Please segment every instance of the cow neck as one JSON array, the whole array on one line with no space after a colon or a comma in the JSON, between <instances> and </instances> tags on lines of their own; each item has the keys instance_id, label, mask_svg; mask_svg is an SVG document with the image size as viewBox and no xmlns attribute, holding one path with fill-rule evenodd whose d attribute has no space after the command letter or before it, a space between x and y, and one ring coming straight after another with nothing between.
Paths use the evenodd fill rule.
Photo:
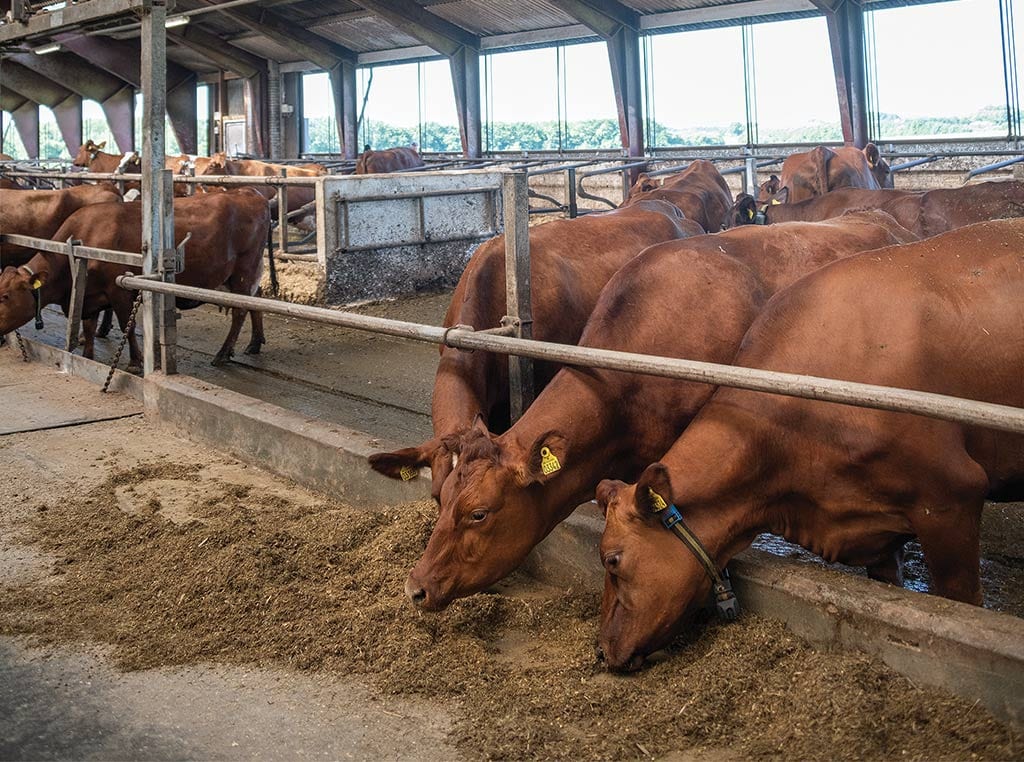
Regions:
<instances>
[{"instance_id":1,"label":"cow neck","mask_svg":"<svg viewBox=\"0 0 1024 762\"><path fill-rule=\"evenodd\" d=\"M60 254L45 252L39 252L26 264L32 271L36 273L43 269L48 270L48 277L40 289L40 299L43 306L51 304L67 304L70 297L71 286L70 271L66 256Z\"/></svg>"},{"instance_id":2,"label":"cow neck","mask_svg":"<svg viewBox=\"0 0 1024 762\"><path fill-rule=\"evenodd\" d=\"M772 482L764 473L764 454L755 437L748 437L737 431L737 422L702 414L687 430L661 461L669 470L673 491L673 501L686 523L721 569L733 557L751 544L758 534L768 529ZM715 411L710 402L704 413Z\"/></svg>"},{"instance_id":3,"label":"cow neck","mask_svg":"<svg viewBox=\"0 0 1024 762\"><path fill-rule=\"evenodd\" d=\"M616 432L614 413L615 406L602 399L594 385L579 371L564 368L545 389L524 415L501 439L519 452L528 453L539 438L553 431L565 437L566 449L560 460L561 469L542 486L546 505L550 507L552 521L556 523L564 519L580 504L593 499L597 483L611 475L610 470L622 460L623 450L630 445Z\"/></svg>"}]
</instances>

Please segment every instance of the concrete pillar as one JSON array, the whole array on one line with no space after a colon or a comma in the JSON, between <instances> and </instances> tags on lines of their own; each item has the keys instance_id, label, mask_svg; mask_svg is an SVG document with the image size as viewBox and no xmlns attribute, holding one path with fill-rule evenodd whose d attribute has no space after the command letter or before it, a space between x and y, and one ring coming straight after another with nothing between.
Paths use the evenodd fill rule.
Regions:
<instances>
[{"instance_id":1,"label":"concrete pillar","mask_svg":"<svg viewBox=\"0 0 1024 762\"><path fill-rule=\"evenodd\" d=\"M461 142L464 156L468 158L479 158L482 153L482 123L480 93L480 68L479 51L468 46L462 46L455 54L449 57L451 72L458 115Z\"/></svg>"},{"instance_id":2,"label":"concrete pillar","mask_svg":"<svg viewBox=\"0 0 1024 762\"><path fill-rule=\"evenodd\" d=\"M359 153L357 127L357 96L356 65L348 61L341 61L329 70L329 74L334 98L335 110L342 155L348 159L355 159Z\"/></svg>"},{"instance_id":3,"label":"concrete pillar","mask_svg":"<svg viewBox=\"0 0 1024 762\"><path fill-rule=\"evenodd\" d=\"M282 81L279 62L268 59L267 102L269 155L271 159L281 159L283 155L282 138L282 118L281 114L282 94Z\"/></svg>"},{"instance_id":4,"label":"concrete pillar","mask_svg":"<svg viewBox=\"0 0 1024 762\"><path fill-rule=\"evenodd\" d=\"M640 157L644 155L642 85L640 55L640 35L635 29L622 25L607 39L607 43L620 129L622 145L629 157Z\"/></svg>"},{"instance_id":5,"label":"concrete pillar","mask_svg":"<svg viewBox=\"0 0 1024 762\"><path fill-rule=\"evenodd\" d=\"M282 82L283 105L291 108L290 113L286 113L287 109L282 106L282 128L281 132L282 144L282 158L298 158L301 152L300 139L301 97L301 73L288 73L283 75Z\"/></svg>"}]
</instances>

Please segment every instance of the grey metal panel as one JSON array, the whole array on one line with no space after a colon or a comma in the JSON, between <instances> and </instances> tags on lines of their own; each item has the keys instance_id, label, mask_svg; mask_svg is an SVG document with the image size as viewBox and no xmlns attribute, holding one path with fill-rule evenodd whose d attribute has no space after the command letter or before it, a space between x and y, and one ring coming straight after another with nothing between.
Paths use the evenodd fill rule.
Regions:
<instances>
[{"instance_id":1,"label":"grey metal panel","mask_svg":"<svg viewBox=\"0 0 1024 762\"><path fill-rule=\"evenodd\" d=\"M375 50L410 47L422 44L415 37L400 30L382 18L369 14L360 13L344 18L338 18L326 23L311 22L310 26L316 33L358 52L369 52Z\"/></svg>"},{"instance_id":2,"label":"grey metal panel","mask_svg":"<svg viewBox=\"0 0 1024 762\"><path fill-rule=\"evenodd\" d=\"M258 56L283 62L299 61L304 60L301 55L276 42L261 36L247 36L233 39L230 44Z\"/></svg>"},{"instance_id":3,"label":"grey metal panel","mask_svg":"<svg viewBox=\"0 0 1024 762\"><path fill-rule=\"evenodd\" d=\"M536 30L575 24L576 20L543 0L461 0L463 1L430 6L431 12L479 35L494 35Z\"/></svg>"}]
</instances>

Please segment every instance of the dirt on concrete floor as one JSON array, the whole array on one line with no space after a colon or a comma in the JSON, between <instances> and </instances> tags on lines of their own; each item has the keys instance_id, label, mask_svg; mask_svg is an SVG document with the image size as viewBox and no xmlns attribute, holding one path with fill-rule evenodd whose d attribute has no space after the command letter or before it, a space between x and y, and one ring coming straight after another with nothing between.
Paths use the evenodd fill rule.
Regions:
<instances>
[{"instance_id":1,"label":"dirt on concrete floor","mask_svg":"<svg viewBox=\"0 0 1024 762\"><path fill-rule=\"evenodd\" d=\"M518 577L499 590L458 602L441 615L425 616L411 609L401 592L405 574L422 549L435 515L430 501L359 512L195 446L173 441L136 418L0 438L0 544L24 558L18 574L0 574L0 633L50 648L78 648L83 641L105 645L116 665L128 671L205 664L255 667L331 677L354 676L372 686L383 707L427 700L452 721L445 738L467 757L497 759L686 758L917 759L1014 758L1024 741L975 704L918 687L866 656L816 652L773 621L747 617L736 625L695 627L662 659L636 676L606 674L594 659L598 590L552 590ZM394 738L418 733L423 718L398 708Z\"/></svg>"}]
</instances>

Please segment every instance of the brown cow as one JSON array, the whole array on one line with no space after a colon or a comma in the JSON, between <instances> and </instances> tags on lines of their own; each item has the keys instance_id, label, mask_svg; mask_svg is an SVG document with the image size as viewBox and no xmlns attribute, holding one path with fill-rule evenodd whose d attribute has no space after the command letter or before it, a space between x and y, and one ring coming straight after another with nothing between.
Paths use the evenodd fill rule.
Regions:
<instances>
[{"instance_id":1,"label":"brown cow","mask_svg":"<svg viewBox=\"0 0 1024 762\"><path fill-rule=\"evenodd\" d=\"M91 204L120 201L121 197L115 186L109 183L96 185L83 185L61 190L0 190L0 233L18 234L48 239L53 239L62 223L78 209ZM0 265L18 265L27 262L34 255L34 249L5 245L0 248Z\"/></svg>"},{"instance_id":2,"label":"brown cow","mask_svg":"<svg viewBox=\"0 0 1024 762\"><path fill-rule=\"evenodd\" d=\"M750 195L741 194L727 219L727 227L761 221L765 224L788 221L818 221L853 211L879 209L888 212L901 224L924 238L982 221L1024 216L1024 184L1014 181L1000 182L996 181L952 189L941 189L924 192L885 190L875 191L856 189L843 189L796 204L771 204L761 208L760 215Z\"/></svg>"},{"instance_id":3,"label":"brown cow","mask_svg":"<svg viewBox=\"0 0 1024 762\"><path fill-rule=\"evenodd\" d=\"M74 166L82 167L93 173L114 173L137 174L141 173L141 161L138 153L124 154L113 154L107 153L102 150L106 145L106 141L97 144L89 138L80 148L73 162Z\"/></svg>"},{"instance_id":4,"label":"brown cow","mask_svg":"<svg viewBox=\"0 0 1024 762\"><path fill-rule=\"evenodd\" d=\"M0 153L0 161L14 161L13 157L6 154Z\"/></svg>"},{"instance_id":5,"label":"brown cow","mask_svg":"<svg viewBox=\"0 0 1024 762\"><path fill-rule=\"evenodd\" d=\"M363 152L357 159L354 174L390 173L395 171L426 166L415 147L398 147L373 151L370 146L366 145Z\"/></svg>"},{"instance_id":6,"label":"brown cow","mask_svg":"<svg viewBox=\"0 0 1024 762\"><path fill-rule=\"evenodd\" d=\"M222 175L256 177L265 177L280 176L286 169L288 177L317 177L327 174L326 168L318 164L284 165L248 159L230 159L224 152L214 153L200 170L200 162L196 159L196 175ZM311 186L290 186L287 191L288 207L289 212L295 211L315 200L315 188ZM269 185L255 185L251 187L271 202L271 209L276 211L276 187Z\"/></svg>"},{"instance_id":7,"label":"brown cow","mask_svg":"<svg viewBox=\"0 0 1024 762\"><path fill-rule=\"evenodd\" d=\"M655 199L667 201L678 207L686 218L698 223L708 232L714 233L721 229L721 221L732 205L732 198L727 183L712 162L704 160L696 160L682 172L668 177L662 184L656 184L647 174L641 174L630 190L627 199L621 206L626 207L639 201Z\"/></svg>"},{"instance_id":8,"label":"brown cow","mask_svg":"<svg viewBox=\"0 0 1024 762\"><path fill-rule=\"evenodd\" d=\"M650 244L704 233L697 225L682 218L675 207L663 201L645 201L629 207L567 220L556 220L530 228L530 243L534 339L575 345L605 283L623 265ZM429 465L432 470L432 494L439 500L442 484L453 466L453 454L448 445L469 429L478 415L483 416L491 430L503 431L509 423L507 359L498 355L443 348L433 389L432 414L435 437L418 446L372 456L369 463L376 470L395 479L415 473L414 469ZM497 327L505 311L505 237L499 236L482 244L474 253L455 290L443 325L468 325L480 329ZM558 371L553 363L536 363L535 383L538 390Z\"/></svg>"},{"instance_id":9,"label":"brown cow","mask_svg":"<svg viewBox=\"0 0 1024 762\"><path fill-rule=\"evenodd\" d=\"M563 368L518 422L501 436L492 436L481 423L453 447L459 451L458 465L443 486L440 516L424 554L407 581L407 593L421 608L440 609L454 598L477 592L507 575L525 559L530 550L581 503L590 498L603 475L638 474L649 454L666 450L714 391L712 386L592 369ZM817 224L797 223L776 228L749 228L652 246L623 267L606 286L579 343L586 346L721 362L731 361L745 332L770 296L813 269L853 253L914 239L885 213L871 212Z\"/></svg>"},{"instance_id":10,"label":"brown cow","mask_svg":"<svg viewBox=\"0 0 1024 762\"><path fill-rule=\"evenodd\" d=\"M262 274L264 248L271 220L266 200L247 188L208 196L176 199L174 203L175 240L180 242L191 232L191 238L185 246L185 270L175 278L181 284L213 289L225 286L235 294L257 295ZM0 276L0 335L27 323L34 313L33 288L38 290L41 305L58 303L67 311L70 294L70 269L65 255L40 253L20 268L7 267ZM142 236L142 211L140 203L95 204L77 211L61 226L56 238L74 237L89 246L139 253ZM96 314L111 305L124 329L136 294L116 286L116 278L129 270L137 273L139 269L90 259L83 315L84 355L92 358ZM238 309L232 311L232 324L226 340L212 362L215 366L229 360L247 311ZM251 312L252 338L245 353L258 353L264 341L261 313ZM132 368L139 368L141 356L133 333L129 338ZM178 308L187 309L198 304L178 302Z\"/></svg>"},{"instance_id":11,"label":"brown cow","mask_svg":"<svg viewBox=\"0 0 1024 762\"><path fill-rule=\"evenodd\" d=\"M784 162L781 179L774 176L760 187L759 203L769 203L783 188L788 189L788 203L796 203L841 188L883 189L893 187L889 167L873 143L869 143L863 150L852 147L845 147L833 149L820 146L808 152L791 154Z\"/></svg>"},{"instance_id":12,"label":"brown cow","mask_svg":"<svg viewBox=\"0 0 1024 762\"><path fill-rule=\"evenodd\" d=\"M669 642L688 612L706 600L711 583L696 558L660 521L659 504L674 505L719 570L763 531L781 535L830 561L865 567L876 577L898 582L898 551L915 535L920 541L936 593L980 605L979 528L983 499L1024 499L1024 436L915 416L721 387L660 462L648 468L634 488L613 480L600 483L597 496L608 517L600 551L607 573L602 609L601 648L611 669L638 669L645 656ZM1024 408L1024 301L1024 219L976 224L917 243L870 252L823 268L776 297L748 332L734 364L947 394Z\"/></svg>"}]
</instances>

